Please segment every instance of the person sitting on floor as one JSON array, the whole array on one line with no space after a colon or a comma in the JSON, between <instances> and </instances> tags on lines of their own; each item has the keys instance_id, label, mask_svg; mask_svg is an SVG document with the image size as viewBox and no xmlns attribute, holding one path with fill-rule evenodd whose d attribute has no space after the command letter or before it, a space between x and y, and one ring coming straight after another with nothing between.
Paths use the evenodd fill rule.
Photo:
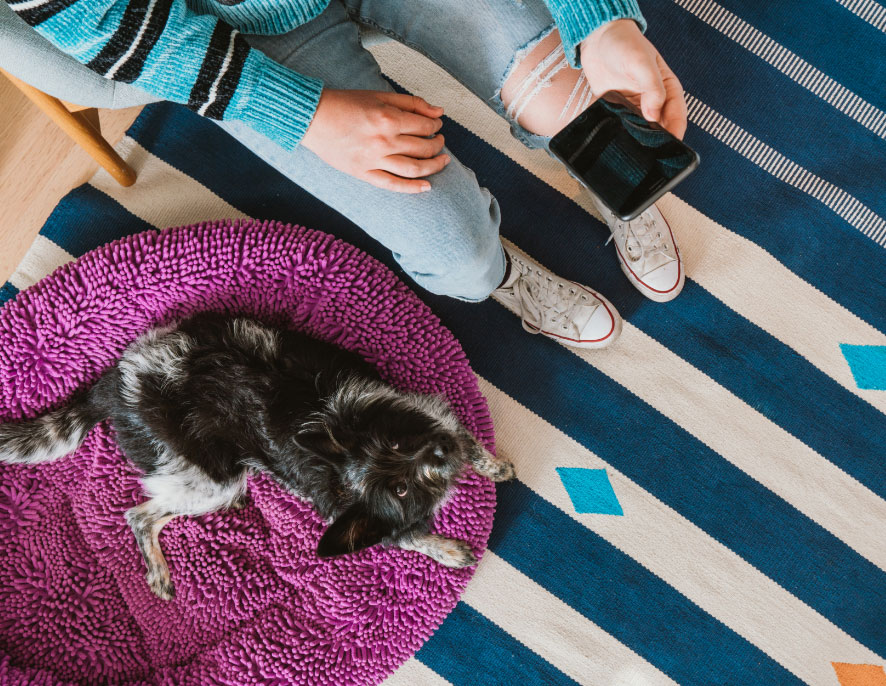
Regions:
<instances>
[{"instance_id":1,"label":"person sitting on floor","mask_svg":"<svg viewBox=\"0 0 886 686\"><path fill-rule=\"evenodd\" d=\"M644 116L682 138L688 113L679 81L642 32L646 24L635 0L265 0L6 0L10 8L51 42L104 77L131 84L215 120L235 138L302 187L350 219L390 250L400 265L422 288L472 302L492 296L521 315L525 329L577 347L606 347L621 331L621 320L614 306L595 290L558 277L500 238L498 202L445 147L441 131L443 110L418 97L395 93L360 40L361 26L379 30L426 54L509 121L514 135L531 148L544 148L551 136L592 102L595 95L615 90L640 108ZM632 222L623 222L600 206L626 273L643 294L659 302L675 298L683 285L683 271L673 234L654 205Z\"/></svg>"}]
</instances>

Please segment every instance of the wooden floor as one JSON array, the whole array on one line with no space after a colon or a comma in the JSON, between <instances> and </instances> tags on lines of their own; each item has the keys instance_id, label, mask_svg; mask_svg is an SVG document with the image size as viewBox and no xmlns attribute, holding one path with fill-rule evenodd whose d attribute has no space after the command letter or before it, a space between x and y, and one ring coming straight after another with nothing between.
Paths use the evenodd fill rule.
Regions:
<instances>
[{"instance_id":1,"label":"wooden floor","mask_svg":"<svg viewBox=\"0 0 886 686\"><path fill-rule=\"evenodd\" d=\"M68 191L88 180L98 168L97 164L7 80L0 75L0 209L0 285L6 281L20 261L54 207ZM122 110L101 110L100 117L104 136L114 145L140 112L141 106Z\"/></svg>"}]
</instances>

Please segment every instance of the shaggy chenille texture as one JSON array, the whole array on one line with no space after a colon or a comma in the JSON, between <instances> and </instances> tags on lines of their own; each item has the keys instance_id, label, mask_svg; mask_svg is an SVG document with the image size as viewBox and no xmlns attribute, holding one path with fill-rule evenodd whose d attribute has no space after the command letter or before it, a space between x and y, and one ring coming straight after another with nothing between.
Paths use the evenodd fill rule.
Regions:
<instances>
[{"instance_id":1,"label":"shaggy chenille texture","mask_svg":"<svg viewBox=\"0 0 886 686\"><path fill-rule=\"evenodd\" d=\"M118 451L110 424L99 425L75 454L44 466L0 466L0 665L1 684L115 683L134 684L376 684L420 647L455 605L474 569L448 570L419 553L374 547L354 555L320 561L314 552L325 524L310 506L262 475L249 480L249 503L245 509L171 521L160 536L178 594L172 602L155 599L144 580L145 570L123 512L142 500L135 470ZM302 227L245 221L214 223L135 235L95 250L54 273L0 309L0 422L33 416L64 403L75 390L92 383L132 339L153 325L202 310L244 313L278 325L290 326L360 353L377 365L385 379L401 388L445 395L465 425L490 449L494 432L486 405L460 345L430 310L383 265L350 245ZM485 549L496 498L493 485L471 472L437 518L433 530Z\"/></svg>"}]
</instances>

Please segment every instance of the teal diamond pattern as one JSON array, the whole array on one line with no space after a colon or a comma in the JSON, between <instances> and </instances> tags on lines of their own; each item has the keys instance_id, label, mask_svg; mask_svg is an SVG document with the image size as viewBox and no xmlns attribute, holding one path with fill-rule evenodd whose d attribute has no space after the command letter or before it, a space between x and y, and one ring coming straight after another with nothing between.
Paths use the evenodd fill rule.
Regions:
<instances>
[{"instance_id":1,"label":"teal diamond pattern","mask_svg":"<svg viewBox=\"0 0 886 686\"><path fill-rule=\"evenodd\" d=\"M870 390L886 390L886 346L880 345L860 345L840 344L841 350L849 365L858 388Z\"/></svg>"},{"instance_id":2,"label":"teal diamond pattern","mask_svg":"<svg viewBox=\"0 0 886 686\"><path fill-rule=\"evenodd\" d=\"M568 494L577 513L588 513L618 515L624 515L623 511L610 482L605 469L567 468L558 467L557 472Z\"/></svg>"}]
</instances>

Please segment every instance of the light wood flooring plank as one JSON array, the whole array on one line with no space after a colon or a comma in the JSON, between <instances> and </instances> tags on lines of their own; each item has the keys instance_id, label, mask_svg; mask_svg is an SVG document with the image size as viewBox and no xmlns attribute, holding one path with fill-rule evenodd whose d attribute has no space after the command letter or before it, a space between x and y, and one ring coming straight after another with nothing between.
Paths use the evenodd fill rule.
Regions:
<instances>
[{"instance_id":1,"label":"light wood flooring plank","mask_svg":"<svg viewBox=\"0 0 886 686\"><path fill-rule=\"evenodd\" d=\"M67 192L88 180L99 166L7 80L0 75L0 213L0 284L6 281L20 261L54 207ZM120 110L101 110L100 116L103 134L112 144L116 144L141 110L141 106ZM138 181L129 191L136 192Z\"/></svg>"}]
</instances>

